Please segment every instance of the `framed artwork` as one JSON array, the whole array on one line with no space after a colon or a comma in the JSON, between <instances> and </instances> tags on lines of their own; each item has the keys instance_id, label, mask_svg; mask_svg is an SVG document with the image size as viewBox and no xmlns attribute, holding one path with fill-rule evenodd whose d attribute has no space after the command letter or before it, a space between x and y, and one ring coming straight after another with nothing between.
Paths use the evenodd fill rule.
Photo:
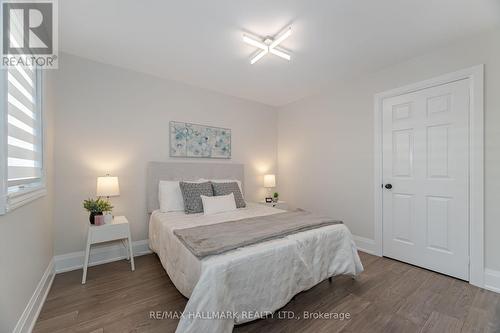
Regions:
<instances>
[{"instance_id":1,"label":"framed artwork","mask_svg":"<svg viewBox=\"0 0 500 333\"><path fill-rule=\"evenodd\" d=\"M231 130L229 129L182 122L170 121L170 157L197 158L231 159Z\"/></svg>"}]
</instances>

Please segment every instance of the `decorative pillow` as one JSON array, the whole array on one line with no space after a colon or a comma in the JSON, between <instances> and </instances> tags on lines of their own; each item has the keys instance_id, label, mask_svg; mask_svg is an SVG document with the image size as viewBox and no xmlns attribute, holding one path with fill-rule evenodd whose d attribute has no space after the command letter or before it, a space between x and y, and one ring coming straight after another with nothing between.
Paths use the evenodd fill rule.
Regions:
<instances>
[{"instance_id":1,"label":"decorative pillow","mask_svg":"<svg viewBox=\"0 0 500 333\"><path fill-rule=\"evenodd\" d=\"M204 215L208 215L237 210L236 206L234 194L232 193L228 195L216 196L211 196L213 197L201 195L201 199L203 204Z\"/></svg>"},{"instance_id":2,"label":"decorative pillow","mask_svg":"<svg viewBox=\"0 0 500 333\"><path fill-rule=\"evenodd\" d=\"M227 195L231 193L233 193L237 208L242 208L246 207L246 203L243 197L237 182L233 182L223 183L212 182L213 191L215 196L220 196Z\"/></svg>"},{"instance_id":3,"label":"decorative pillow","mask_svg":"<svg viewBox=\"0 0 500 333\"><path fill-rule=\"evenodd\" d=\"M184 206L184 210L186 214L201 213L203 212L203 204L201 199L201 195L208 196L213 196L213 190L210 182L197 183L181 182L179 184L183 198Z\"/></svg>"},{"instance_id":4,"label":"decorative pillow","mask_svg":"<svg viewBox=\"0 0 500 333\"><path fill-rule=\"evenodd\" d=\"M234 182L238 183L239 189L242 194L243 198L244 196L242 188L242 184L240 180L234 179L205 179L201 178L200 180L207 181L209 181L213 183L229 183Z\"/></svg>"}]
</instances>

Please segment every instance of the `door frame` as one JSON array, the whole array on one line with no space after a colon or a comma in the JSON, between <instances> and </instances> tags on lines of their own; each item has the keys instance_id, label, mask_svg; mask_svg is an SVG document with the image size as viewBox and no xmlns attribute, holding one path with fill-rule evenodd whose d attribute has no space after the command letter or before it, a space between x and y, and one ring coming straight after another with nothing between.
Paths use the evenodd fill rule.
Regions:
<instances>
[{"instance_id":1,"label":"door frame","mask_svg":"<svg viewBox=\"0 0 500 333\"><path fill-rule=\"evenodd\" d=\"M383 257L383 170L382 137L383 133L382 120L382 106L384 99L393 97L465 79L470 79L469 143L469 264L469 283L476 286L484 287L484 64L476 66L454 72L377 94L374 97L374 212L375 254Z\"/></svg>"}]
</instances>

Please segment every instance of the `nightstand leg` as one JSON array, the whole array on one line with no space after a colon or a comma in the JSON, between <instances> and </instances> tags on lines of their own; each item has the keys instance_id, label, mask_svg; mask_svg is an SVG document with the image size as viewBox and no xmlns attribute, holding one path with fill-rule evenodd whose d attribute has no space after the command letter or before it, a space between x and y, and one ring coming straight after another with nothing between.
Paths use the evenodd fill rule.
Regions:
<instances>
[{"instance_id":1,"label":"nightstand leg","mask_svg":"<svg viewBox=\"0 0 500 333\"><path fill-rule=\"evenodd\" d=\"M130 260L130 256L128 244L128 240L124 239L122 239L121 242L125 249L126 253L126 260Z\"/></svg>"},{"instance_id":2,"label":"nightstand leg","mask_svg":"<svg viewBox=\"0 0 500 333\"><path fill-rule=\"evenodd\" d=\"M132 247L132 243L131 238L129 233L128 242L130 258L131 265L132 271L135 271L135 266L133 252Z\"/></svg>"},{"instance_id":3,"label":"nightstand leg","mask_svg":"<svg viewBox=\"0 0 500 333\"><path fill-rule=\"evenodd\" d=\"M91 234L89 230L88 234L86 247L84 263L83 270L82 284L85 284L86 282L87 271L89 258L90 252L90 236Z\"/></svg>"}]
</instances>

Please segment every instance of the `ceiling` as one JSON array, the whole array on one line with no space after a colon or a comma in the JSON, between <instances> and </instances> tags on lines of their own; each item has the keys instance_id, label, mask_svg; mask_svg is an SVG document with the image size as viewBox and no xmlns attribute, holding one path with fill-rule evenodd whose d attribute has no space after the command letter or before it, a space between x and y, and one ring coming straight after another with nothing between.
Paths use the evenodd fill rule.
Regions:
<instances>
[{"instance_id":1,"label":"ceiling","mask_svg":"<svg viewBox=\"0 0 500 333\"><path fill-rule=\"evenodd\" d=\"M60 19L59 23L61 51L165 78L181 81L192 85L275 106L283 105L315 93L328 85L414 57L445 43L500 25L500 0L357 0L256 0L252 1L234 0L184 0L180 1L142 0L59 0ZM242 43L242 32L258 36L274 36L290 24L294 32L281 46L292 52L292 60L288 62L274 56L265 57L252 66L248 61L257 49Z\"/></svg>"}]
</instances>

